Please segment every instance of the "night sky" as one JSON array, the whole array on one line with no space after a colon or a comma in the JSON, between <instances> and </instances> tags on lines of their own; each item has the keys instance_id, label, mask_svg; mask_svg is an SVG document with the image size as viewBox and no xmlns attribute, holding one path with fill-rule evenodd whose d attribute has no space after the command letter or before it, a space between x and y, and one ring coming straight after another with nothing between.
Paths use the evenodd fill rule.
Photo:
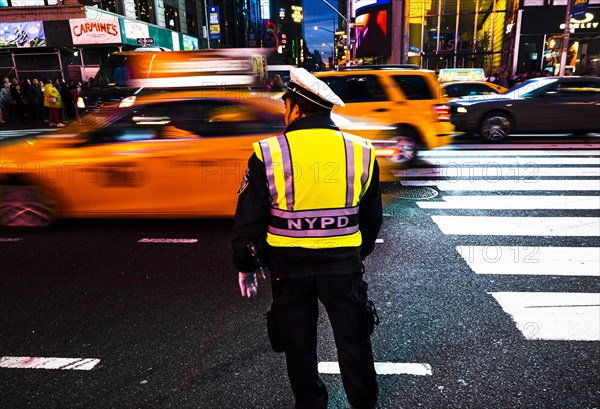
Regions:
<instances>
[{"instance_id":1,"label":"night sky","mask_svg":"<svg viewBox=\"0 0 600 409\"><path fill-rule=\"evenodd\" d=\"M320 52L325 52L324 58L331 56L331 49L328 45L333 46L333 33L323 30L314 30L314 25L333 31L337 28L333 26L338 22L338 16L333 10L320 0L303 0L304 10L304 35L308 48L312 52L316 49ZM338 0L327 0L332 6L338 8ZM329 44L322 47L323 43Z\"/></svg>"}]
</instances>

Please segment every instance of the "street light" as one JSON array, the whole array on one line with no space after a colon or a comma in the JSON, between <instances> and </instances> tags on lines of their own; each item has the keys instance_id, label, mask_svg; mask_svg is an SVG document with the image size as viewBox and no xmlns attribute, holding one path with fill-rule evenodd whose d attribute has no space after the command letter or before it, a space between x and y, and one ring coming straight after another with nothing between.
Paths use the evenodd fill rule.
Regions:
<instances>
[{"instance_id":1,"label":"street light","mask_svg":"<svg viewBox=\"0 0 600 409\"><path fill-rule=\"evenodd\" d=\"M337 64L336 63L336 59L333 46L329 44L323 43L322 42L322 46L325 47L329 47L331 52L331 57L330 64L335 68ZM323 55L323 52L322 53Z\"/></svg>"},{"instance_id":2,"label":"street light","mask_svg":"<svg viewBox=\"0 0 600 409\"><path fill-rule=\"evenodd\" d=\"M335 34L335 31L330 30L322 27L316 26L314 26L314 29L315 31L322 30L329 32L333 34Z\"/></svg>"},{"instance_id":3,"label":"street light","mask_svg":"<svg viewBox=\"0 0 600 409\"><path fill-rule=\"evenodd\" d=\"M324 43L322 43L323 48L324 47L326 46L330 48L331 49L331 53L332 57L336 57L334 55L334 50L332 45Z\"/></svg>"}]
</instances>

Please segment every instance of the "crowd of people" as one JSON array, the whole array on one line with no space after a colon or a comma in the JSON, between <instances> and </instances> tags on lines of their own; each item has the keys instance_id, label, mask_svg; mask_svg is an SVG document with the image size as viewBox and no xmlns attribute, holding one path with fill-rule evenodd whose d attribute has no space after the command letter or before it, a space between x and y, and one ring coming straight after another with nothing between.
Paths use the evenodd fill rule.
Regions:
<instances>
[{"instance_id":1,"label":"crowd of people","mask_svg":"<svg viewBox=\"0 0 600 409\"><path fill-rule=\"evenodd\" d=\"M9 124L47 125L53 127L63 127L66 123L80 119L77 101L81 93L83 83L72 80L68 82L57 79L53 82L49 79L25 79L19 82L18 78L4 78L0 90L0 125Z\"/></svg>"},{"instance_id":2,"label":"crowd of people","mask_svg":"<svg viewBox=\"0 0 600 409\"><path fill-rule=\"evenodd\" d=\"M499 67L491 71L491 74L487 77L487 81L494 83L505 88L510 89L522 83L529 79L548 75L539 71L535 71L529 72L525 71L512 74L510 72L507 68L503 67Z\"/></svg>"}]
</instances>

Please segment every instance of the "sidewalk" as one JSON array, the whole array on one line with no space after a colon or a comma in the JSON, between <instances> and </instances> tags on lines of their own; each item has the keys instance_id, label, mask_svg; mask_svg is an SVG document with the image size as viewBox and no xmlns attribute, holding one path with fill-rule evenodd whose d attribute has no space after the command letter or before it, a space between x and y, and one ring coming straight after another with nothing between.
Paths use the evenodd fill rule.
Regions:
<instances>
[{"instance_id":1,"label":"sidewalk","mask_svg":"<svg viewBox=\"0 0 600 409\"><path fill-rule=\"evenodd\" d=\"M25 130L29 130L34 129L38 130L47 129L56 129L51 127L47 124L38 124L40 123L32 124L26 124L10 122L6 122L0 125L0 132L4 131Z\"/></svg>"}]
</instances>

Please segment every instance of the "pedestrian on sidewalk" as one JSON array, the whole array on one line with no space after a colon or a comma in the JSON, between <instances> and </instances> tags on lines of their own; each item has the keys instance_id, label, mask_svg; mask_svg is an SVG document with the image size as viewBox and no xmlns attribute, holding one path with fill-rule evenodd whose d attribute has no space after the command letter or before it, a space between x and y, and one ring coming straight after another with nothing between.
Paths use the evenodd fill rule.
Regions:
<instances>
[{"instance_id":1,"label":"pedestrian on sidewalk","mask_svg":"<svg viewBox=\"0 0 600 409\"><path fill-rule=\"evenodd\" d=\"M62 123L62 107L63 107L59 91L55 88L50 79L44 79L44 106L48 108L49 112L50 127L62 127L66 126Z\"/></svg>"}]
</instances>

